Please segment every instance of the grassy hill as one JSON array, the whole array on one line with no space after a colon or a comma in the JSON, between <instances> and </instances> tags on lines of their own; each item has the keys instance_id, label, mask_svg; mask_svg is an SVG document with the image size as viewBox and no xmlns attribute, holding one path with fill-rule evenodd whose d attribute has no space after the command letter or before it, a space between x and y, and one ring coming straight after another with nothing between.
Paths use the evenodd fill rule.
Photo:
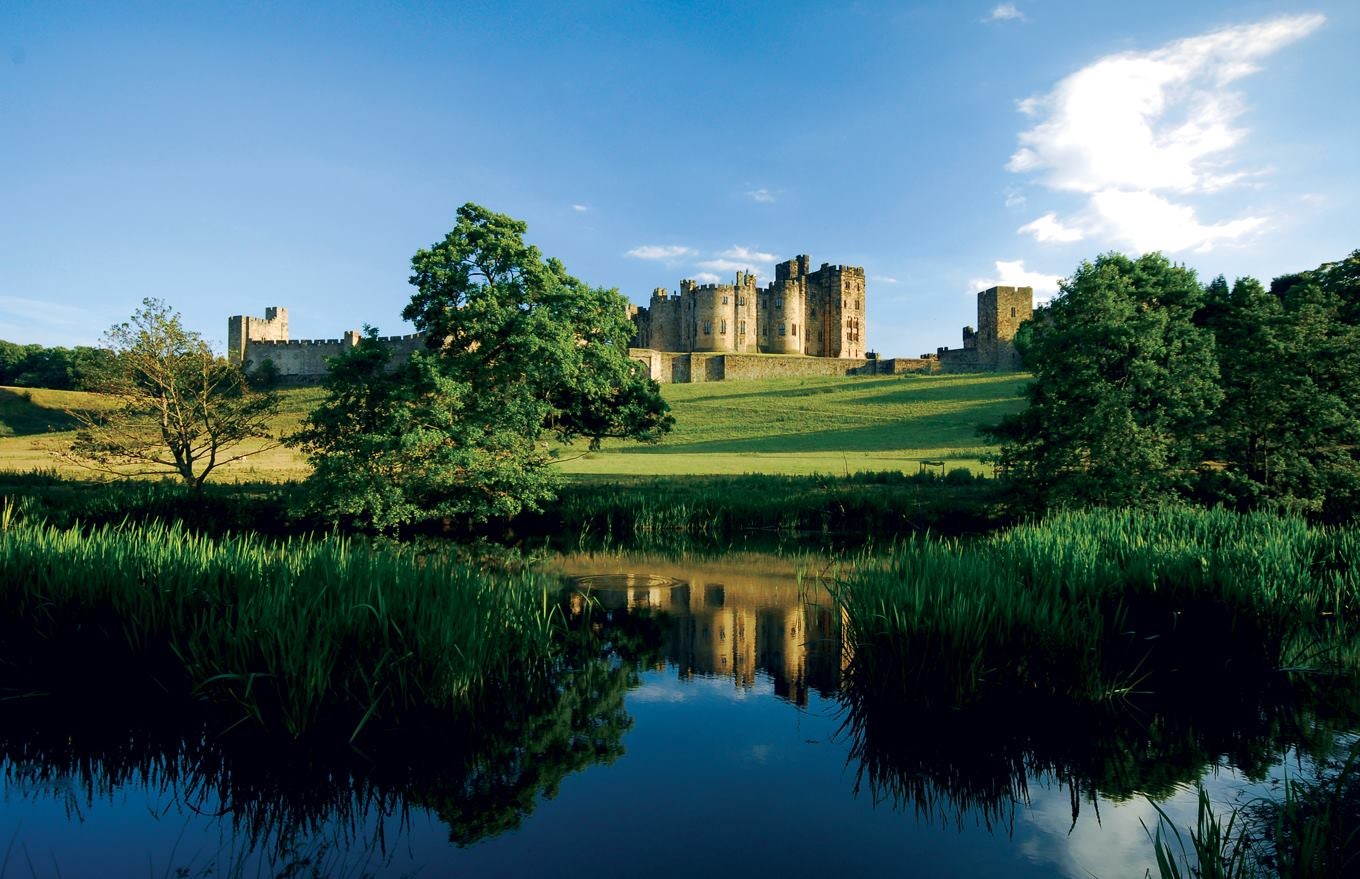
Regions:
<instances>
[{"instance_id":1,"label":"grassy hill","mask_svg":"<svg viewBox=\"0 0 1360 879\"><path fill-rule=\"evenodd\" d=\"M976 430L1019 408L1023 376L969 375L804 378L663 386L676 418L676 430L656 447L614 442L593 453L581 446L561 449L563 471L575 475L642 476L646 475L849 472L869 470L918 470L920 460L943 460L951 467L981 468L979 458L991 448ZM81 471L59 460L54 450L69 441L73 424L67 410L99 407L101 399L89 393L0 388L0 470L29 470L51 468L77 476ZM305 475L306 464L290 449L275 449L230 466L222 476L244 480L286 479ZM322 394L317 388L285 390L277 428L291 431Z\"/></svg>"}]
</instances>

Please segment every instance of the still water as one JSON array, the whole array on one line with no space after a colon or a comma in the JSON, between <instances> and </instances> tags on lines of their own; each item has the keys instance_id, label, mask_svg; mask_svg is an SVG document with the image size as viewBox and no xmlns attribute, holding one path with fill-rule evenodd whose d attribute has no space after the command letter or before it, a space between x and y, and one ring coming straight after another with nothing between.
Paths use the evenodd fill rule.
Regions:
<instances>
[{"instance_id":1,"label":"still water","mask_svg":"<svg viewBox=\"0 0 1360 879\"><path fill-rule=\"evenodd\" d=\"M1011 716L966 722L899 714L875 730L854 729L839 698L845 656L828 597L789 561L770 556L733 556L713 561L611 555L562 557L556 564L579 586L574 611L590 609L609 641L572 678L553 707L525 711L508 734L481 741L437 737L332 761L266 753L223 754L194 727L148 726L136 710L27 706L0 710L0 877L326 876L803 876L849 875L1141 877L1153 861L1147 833L1159 820L1150 796L1182 827L1194 822L1197 779L1225 805L1266 790L1284 772L1307 768L1295 749L1311 735L1260 706L1186 708L1187 719L1135 708L1092 721Z\"/></svg>"}]
</instances>

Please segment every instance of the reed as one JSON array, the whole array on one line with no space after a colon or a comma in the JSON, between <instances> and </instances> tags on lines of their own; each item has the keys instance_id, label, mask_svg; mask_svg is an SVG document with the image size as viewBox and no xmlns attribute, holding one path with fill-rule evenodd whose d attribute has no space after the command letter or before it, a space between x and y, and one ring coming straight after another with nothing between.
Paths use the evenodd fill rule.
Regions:
<instances>
[{"instance_id":1,"label":"reed","mask_svg":"<svg viewBox=\"0 0 1360 879\"><path fill-rule=\"evenodd\" d=\"M62 528L8 516L0 542L0 628L6 678L40 688L103 680L113 686L129 685L116 677L134 675L173 692L189 691L212 702L236 707L241 718L297 736L339 725L354 738L368 723L398 724L407 714L468 712L503 688L519 686L551 666L558 614L547 590L558 584L536 573L488 573L440 556L392 546L375 547L341 537L271 542L251 535L211 538L163 524Z\"/></svg>"},{"instance_id":2,"label":"reed","mask_svg":"<svg viewBox=\"0 0 1360 879\"><path fill-rule=\"evenodd\" d=\"M1245 680L1279 671L1360 672L1356 636L1360 628L1360 531L1313 527L1301 520L1264 514L1242 515L1220 510L1170 509L1152 513L1101 511L1060 514L973 542L909 538L880 561L861 559L835 592L845 623L851 693L928 705L966 705L992 695L1024 693L1090 700L1108 699L1136 691L1216 686L1228 677Z\"/></svg>"}]
</instances>

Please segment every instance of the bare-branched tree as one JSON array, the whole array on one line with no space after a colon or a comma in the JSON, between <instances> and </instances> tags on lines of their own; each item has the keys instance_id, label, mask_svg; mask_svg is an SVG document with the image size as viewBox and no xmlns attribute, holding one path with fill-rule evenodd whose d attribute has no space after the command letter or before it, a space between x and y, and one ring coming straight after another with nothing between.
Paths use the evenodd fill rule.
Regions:
<instances>
[{"instance_id":1,"label":"bare-branched tree","mask_svg":"<svg viewBox=\"0 0 1360 879\"><path fill-rule=\"evenodd\" d=\"M104 345L114 353L90 384L90 389L103 395L108 406L70 413L79 423L77 435L64 456L76 464L120 477L173 474L197 490L217 467L281 445L270 426L279 406L276 394L252 390L242 368L215 354L199 334L183 328L180 316L161 300L147 298L129 321L113 326L104 336Z\"/></svg>"}]
</instances>

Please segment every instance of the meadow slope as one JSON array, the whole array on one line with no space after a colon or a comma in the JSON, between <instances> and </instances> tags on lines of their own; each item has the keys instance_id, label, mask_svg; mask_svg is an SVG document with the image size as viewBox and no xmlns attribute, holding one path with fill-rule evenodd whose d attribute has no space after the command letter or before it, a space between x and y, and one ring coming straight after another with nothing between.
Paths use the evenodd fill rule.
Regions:
<instances>
[{"instance_id":1,"label":"meadow slope","mask_svg":"<svg viewBox=\"0 0 1360 879\"><path fill-rule=\"evenodd\" d=\"M1021 408L1022 375L964 375L794 378L765 381L667 385L662 388L677 420L674 432L654 447L613 441L593 453L581 445L559 449L565 473L583 476L707 475L753 473L799 474L894 470L916 472L922 460L946 461L946 466L982 469L980 458L992 448L977 429ZM83 472L60 459L56 451L69 442L74 424L67 410L99 407L100 399L92 394L34 389L0 388L0 470L23 471L52 468L76 477ZM305 476L306 464L292 449L275 449L225 468L222 479L279 480ZM277 429L289 432L321 397L320 389L285 390Z\"/></svg>"}]
</instances>

